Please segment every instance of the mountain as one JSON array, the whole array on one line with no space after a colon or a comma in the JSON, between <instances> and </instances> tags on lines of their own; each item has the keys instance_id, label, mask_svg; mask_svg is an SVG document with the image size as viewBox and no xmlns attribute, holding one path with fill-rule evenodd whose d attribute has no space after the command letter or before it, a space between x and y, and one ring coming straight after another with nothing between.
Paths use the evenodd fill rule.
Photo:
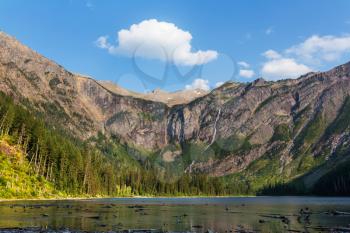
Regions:
<instances>
[{"instance_id":1,"label":"mountain","mask_svg":"<svg viewBox=\"0 0 350 233\"><path fill-rule=\"evenodd\" d=\"M338 166L347 162L350 157L350 62L326 72L315 72L306 74L297 79L282 80L275 82L259 79L249 84L228 82L210 92L188 91L173 93L167 93L160 90L144 94L131 92L109 82L96 81L92 78L70 72L59 65L35 52L7 34L0 32L0 90L12 97L23 106L30 105L30 110L39 113L52 125L63 128L80 140L86 141L101 134L119 144L125 145L130 156L144 166L160 162L172 164L187 174L204 174L213 177L221 177L228 184L249 184L255 190L268 187L272 190L279 185L295 182L302 185L303 189L310 190L326 182L325 177L334 173ZM336 179L341 178L343 174L334 175Z\"/></svg>"},{"instance_id":2,"label":"mountain","mask_svg":"<svg viewBox=\"0 0 350 233\"><path fill-rule=\"evenodd\" d=\"M160 89L156 89L151 92L145 93L139 93L127 90L120 87L112 82L108 81L99 81L97 82L110 91L120 95L127 96L149 100L157 102L161 102L166 104L170 107L175 105L184 104L188 103L195 99L203 96L209 93L208 92L200 89L190 90L182 90L174 92L167 92Z\"/></svg>"},{"instance_id":3,"label":"mountain","mask_svg":"<svg viewBox=\"0 0 350 233\"><path fill-rule=\"evenodd\" d=\"M166 116L173 103L184 104L198 96L202 96L205 92L196 90L192 91L184 91L176 93L169 93L158 91L146 94L140 94L125 90L115 85L105 82L98 82L88 77L69 72L59 65L33 51L1 31L0 38L0 59L1 65L0 69L1 81L0 89L18 99L28 99L40 111L49 115L59 122L64 123L67 128L71 130L80 138L86 139L94 135L99 131L120 136L124 140L147 149L160 148L167 144L165 126L166 128ZM146 132L148 134L147 138L143 136Z\"/></svg>"}]
</instances>

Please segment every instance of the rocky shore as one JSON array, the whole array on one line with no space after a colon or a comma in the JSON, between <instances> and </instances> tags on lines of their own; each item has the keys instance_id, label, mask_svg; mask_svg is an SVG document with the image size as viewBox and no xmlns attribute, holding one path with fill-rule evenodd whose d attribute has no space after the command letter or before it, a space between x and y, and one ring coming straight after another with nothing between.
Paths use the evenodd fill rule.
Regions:
<instances>
[{"instance_id":1,"label":"rocky shore","mask_svg":"<svg viewBox=\"0 0 350 233\"><path fill-rule=\"evenodd\" d=\"M85 231L81 231L66 229L55 229L57 230L42 228L3 228L5 229L0 229L0 233L88 233ZM128 229L130 230L112 231L107 231L110 233L167 233L165 232L170 233L169 231L165 231L154 229ZM208 233L212 233L214 231L209 230L205 231ZM184 232L170 232L173 233L186 233ZM97 233L99 232L94 232Z\"/></svg>"}]
</instances>

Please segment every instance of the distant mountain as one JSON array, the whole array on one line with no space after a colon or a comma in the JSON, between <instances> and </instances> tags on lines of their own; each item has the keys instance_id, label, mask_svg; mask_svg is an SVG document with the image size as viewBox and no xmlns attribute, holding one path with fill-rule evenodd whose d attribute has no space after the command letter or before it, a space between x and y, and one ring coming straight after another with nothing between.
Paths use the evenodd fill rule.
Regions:
<instances>
[{"instance_id":1,"label":"distant mountain","mask_svg":"<svg viewBox=\"0 0 350 233\"><path fill-rule=\"evenodd\" d=\"M143 164L147 161L160 159L164 162L175 163L181 161L181 165L186 173L205 174L216 177L224 177L228 183L247 183L256 190L265 187L273 188L292 181L298 181L305 190L311 190L319 182L325 182L324 177L334 171L340 164L347 163L350 157L350 62L326 72L308 73L297 79L273 82L260 79L248 84L228 82L208 93L195 91L168 93L159 90L146 94L134 93L109 82L104 82L69 72L59 65L35 52L1 31L0 36L0 90L13 97L20 103L28 103L45 116L48 122L63 127L80 139L86 140L100 133L132 148L132 153Z\"/></svg>"},{"instance_id":2,"label":"distant mountain","mask_svg":"<svg viewBox=\"0 0 350 233\"><path fill-rule=\"evenodd\" d=\"M167 92L160 89L156 89L151 92L145 93L139 93L127 90L109 81L99 81L97 82L107 89L117 94L125 96L130 96L134 97L153 101L157 102L161 102L166 104L170 107L176 105L185 104L190 102L195 99L204 96L210 92L200 89L188 90L182 90L174 92Z\"/></svg>"}]
</instances>

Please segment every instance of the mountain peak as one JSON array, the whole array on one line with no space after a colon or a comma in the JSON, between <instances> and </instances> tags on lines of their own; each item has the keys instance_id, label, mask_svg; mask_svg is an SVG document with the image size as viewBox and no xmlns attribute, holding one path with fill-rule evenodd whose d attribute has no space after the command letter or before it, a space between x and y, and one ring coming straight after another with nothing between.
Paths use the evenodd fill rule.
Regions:
<instances>
[{"instance_id":1,"label":"mountain peak","mask_svg":"<svg viewBox=\"0 0 350 233\"><path fill-rule=\"evenodd\" d=\"M266 83L266 80L263 78L261 77L253 81L253 85L262 85Z\"/></svg>"},{"instance_id":2,"label":"mountain peak","mask_svg":"<svg viewBox=\"0 0 350 233\"><path fill-rule=\"evenodd\" d=\"M300 132L313 132L315 128L323 127L325 130L336 119L350 93L350 63L343 64L327 72L311 73L296 80L287 80L279 82L268 81L260 78L248 84L238 83L231 81L225 83L210 93L199 89L170 92L157 89L148 93L136 93L123 88L109 81L97 81L84 75L74 74L25 46L5 33L0 33L0 91L10 94L19 100L25 99L49 120L68 130L81 139L88 139L100 132L117 136L120 140L136 147L150 151L157 151L171 145L182 145L182 143L197 143L199 153L205 152L218 138L226 145L230 145L237 141L238 147L228 154L218 154L210 160L192 164L190 170L206 173L213 176L221 176L242 171L248 167L250 163L274 150L276 145L288 145L280 158L287 161L294 152L294 139L288 131L295 128L296 116L300 122ZM316 149L329 145L338 144L341 140L324 143L319 140L324 138L319 130L319 135L313 139L315 143L309 151L317 156ZM312 120L322 116L323 122ZM349 127L342 130L348 132Z\"/></svg>"},{"instance_id":3,"label":"mountain peak","mask_svg":"<svg viewBox=\"0 0 350 233\"><path fill-rule=\"evenodd\" d=\"M345 74L349 74L350 72L350 61L344 64L339 66L339 67Z\"/></svg>"},{"instance_id":4,"label":"mountain peak","mask_svg":"<svg viewBox=\"0 0 350 233\"><path fill-rule=\"evenodd\" d=\"M336 67L332 69L327 72L326 72L329 76L342 77L346 76L350 76L350 61L348 62L343 64Z\"/></svg>"},{"instance_id":5,"label":"mountain peak","mask_svg":"<svg viewBox=\"0 0 350 233\"><path fill-rule=\"evenodd\" d=\"M159 88L157 88L153 90L150 92L153 94L158 94L167 93L167 92Z\"/></svg>"}]
</instances>

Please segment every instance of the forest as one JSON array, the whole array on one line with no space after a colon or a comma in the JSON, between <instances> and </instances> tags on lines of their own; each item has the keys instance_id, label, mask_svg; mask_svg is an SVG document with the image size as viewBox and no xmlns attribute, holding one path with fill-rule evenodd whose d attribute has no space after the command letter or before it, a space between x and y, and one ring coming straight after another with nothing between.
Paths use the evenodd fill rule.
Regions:
<instances>
[{"instance_id":1,"label":"forest","mask_svg":"<svg viewBox=\"0 0 350 233\"><path fill-rule=\"evenodd\" d=\"M62 129L58 129L46 123L43 117L39 114L33 114L29 107L14 103L11 97L1 93L0 98L0 138L6 137L11 145L21 148L30 167L29 173L53 184L55 190L63 195L70 196L113 196L154 195L171 196L192 195L227 195L237 191L229 190L220 178L211 178L204 175L194 175L184 174L171 182L158 179L158 171L151 167L147 168L128 155L126 146L110 141L101 134L96 137L84 142L74 137ZM20 193L13 193L5 196L20 196ZM6 180L2 179L0 185L6 186Z\"/></svg>"},{"instance_id":2,"label":"forest","mask_svg":"<svg viewBox=\"0 0 350 233\"><path fill-rule=\"evenodd\" d=\"M265 175L257 173L254 177L248 177L237 175L225 177L212 177L202 174L189 174L182 170L177 169L177 165L168 166L149 156L142 162L132 154L138 154L126 144L119 142L118 138L111 136L107 137L101 133L94 137L84 141L78 139L65 130L46 121L42 114L35 111L25 100L18 104L10 97L0 92L0 141L6 140L6 142L21 151L26 161L26 165L17 171L13 169L12 174L16 173L13 181L4 175L9 173L10 165L1 146L0 151L0 197L12 198L21 197L38 197L43 195L38 191L32 190L28 187L23 187L19 190L5 189L11 186L11 182L18 182L27 179L36 181L30 183L32 187L45 186L49 190L46 195L53 194L60 196L78 197L117 196L202 196L247 195L305 195L309 194L330 195L349 195L350 172L346 163L331 171L319 180L311 190L305 190L301 178L281 183L271 180ZM264 186L258 184L260 179L264 179ZM28 178L21 177L24 173Z\"/></svg>"}]
</instances>

